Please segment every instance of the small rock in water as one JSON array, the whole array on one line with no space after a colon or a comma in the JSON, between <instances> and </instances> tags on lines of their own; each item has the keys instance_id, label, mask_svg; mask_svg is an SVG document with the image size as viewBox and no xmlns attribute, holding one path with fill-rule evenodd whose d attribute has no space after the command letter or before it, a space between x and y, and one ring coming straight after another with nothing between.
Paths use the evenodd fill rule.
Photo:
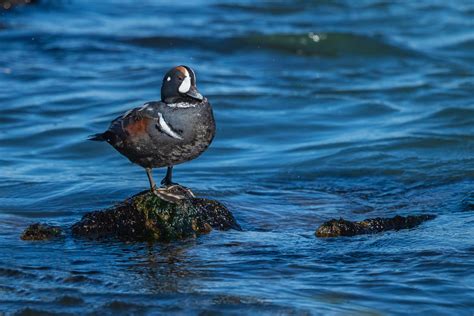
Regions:
<instances>
[{"instance_id":1,"label":"small rock in water","mask_svg":"<svg viewBox=\"0 0 474 316\"><path fill-rule=\"evenodd\" d=\"M31 225L25 230L21 236L21 240L48 240L62 235L62 229L57 226L53 226L46 224L36 223Z\"/></svg>"},{"instance_id":2,"label":"small rock in water","mask_svg":"<svg viewBox=\"0 0 474 316\"><path fill-rule=\"evenodd\" d=\"M322 224L315 233L317 237L327 237L350 236L365 234L370 234L393 230L408 229L413 228L428 220L434 219L437 216L429 214L424 215L405 216L396 216L392 218L379 218L367 219L363 221L357 222L348 221L341 218L339 220L333 219Z\"/></svg>"},{"instance_id":3,"label":"small rock in water","mask_svg":"<svg viewBox=\"0 0 474 316\"><path fill-rule=\"evenodd\" d=\"M114 238L126 241L142 241L147 240L168 241L194 237L201 234L209 233L213 228L221 230L236 229L241 229L230 211L217 201L189 196L184 199L173 202L164 199L149 191L144 191L111 208L102 211L98 211L85 214L81 220L72 226L72 234L77 237L83 237L95 239L108 238Z\"/></svg>"}]
</instances>

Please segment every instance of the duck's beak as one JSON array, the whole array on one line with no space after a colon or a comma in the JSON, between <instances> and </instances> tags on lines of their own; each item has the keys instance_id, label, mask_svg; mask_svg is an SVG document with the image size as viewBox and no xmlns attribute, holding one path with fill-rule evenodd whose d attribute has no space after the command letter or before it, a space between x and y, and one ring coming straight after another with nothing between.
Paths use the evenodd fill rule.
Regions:
<instances>
[{"instance_id":1,"label":"duck's beak","mask_svg":"<svg viewBox=\"0 0 474 316\"><path fill-rule=\"evenodd\" d=\"M197 100L201 101L203 100L203 96L200 94L195 86L191 86L191 87L187 93L186 91L186 95Z\"/></svg>"}]
</instances>

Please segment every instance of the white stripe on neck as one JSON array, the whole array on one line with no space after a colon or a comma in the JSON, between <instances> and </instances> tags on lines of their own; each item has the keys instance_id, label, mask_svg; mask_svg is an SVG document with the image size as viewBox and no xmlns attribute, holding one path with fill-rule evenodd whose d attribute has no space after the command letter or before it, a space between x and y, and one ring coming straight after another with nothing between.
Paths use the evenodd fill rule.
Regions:
<instances>
[{"instance_id":1,"label":"white stripe on neck","mask_svg":"<svg viewBox=\"0 0 474 316\"><path fill-rule=\"evenodd\" d=\"M176 103L167 103L166 105L172 108L187 108L196 107L196 104L185 102L180 102Z\"/></svg>"}]
</instances>

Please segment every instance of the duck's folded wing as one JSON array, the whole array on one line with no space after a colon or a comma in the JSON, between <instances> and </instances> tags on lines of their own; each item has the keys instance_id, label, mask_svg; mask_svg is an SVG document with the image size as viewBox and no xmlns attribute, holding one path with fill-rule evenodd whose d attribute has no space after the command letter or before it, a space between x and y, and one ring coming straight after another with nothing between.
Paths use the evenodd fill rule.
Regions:
<instances>
[{"instance_id":1,"label":"duck's folded wing","mask_svg":"<svg viewBox=\"0 0 474 316\"><path fill-rule=\"evenodd\" d=\"M124 113L121 117L117 118L117 119L121 118L123 122L127 121L131 119L136 121L142 119L146 118L151 119L155 119L157 118L156 113L156 109L159 105L159 102L148 102L143 105L144 106L134 108Z\"/></svg>"},{"instance_id":2,"label":"duck's folded wing","mask_svg":"<svg viewBox=\"0 0 474 316\"><path fill-rule=\"evenodd\" d=\"M170 118L169 111L161 102L148 102L141 107L137 107L125 113L120 120L122 130L128 131L132 126L151 126L156 129L159 133L163 134L170 138L178 140L184 139L180 134L180 130L175 129L166 117ZM148 131L154 134L152 130Z\"/></svg>"}]
</instances>

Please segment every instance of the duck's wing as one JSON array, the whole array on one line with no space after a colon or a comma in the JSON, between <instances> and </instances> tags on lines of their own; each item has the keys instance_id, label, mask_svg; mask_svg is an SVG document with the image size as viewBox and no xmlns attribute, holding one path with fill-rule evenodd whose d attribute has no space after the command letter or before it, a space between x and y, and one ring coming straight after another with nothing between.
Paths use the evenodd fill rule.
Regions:
<instances>
[{"instance_id":1,"label":"duck's wing","mask_svg":"<svg viewBox=\"0 0 474 316\"><path fill-rule=\"evenodd\" d=\"M158 102L146 102L143 106L132 109L112 122L109 130L112 130L115 134L120 135L124 133L131 136L139 136L145 133L155 138L161 138L178 140L182 140L182 130L174 128L173 120L174 115L171 112L170 108L162 102Z\"/></svg>"},{"instance_id":2,"label":"duck's wing","mask_svg":"<svg viewBox=\"0 0 474 316\"><path fill-rule=\"evenodd\" d=\"M88 140L99 141L106 141L110 143L116 143L119 141L124 141L127 136L135 134L146 129L145 123L151 122L156 120L154 112L149 110L152 103L160 103L158 102L147 102L143 106L134 108L128 111L112 120L108 128L105 132L89 136Z\"/></svg>"},{"instance_id":3,"label":"duck's wing","mask_svg":"<svg viewBox=\"0 0 474 316\"><path fill-rule=\"evenodd\" d=\"M123 122L128 122L129 120L136 121L143 119L152 119L156 118L155 112L155 108L159 107L161 103L162 102L158 102L152 101L154 102L147 102L142 105L142 106L134 108L126 112L121 116L116 119L120 119L120 117ZM111 122L113 124L115 120Z\"/></svg>"}]
</instances>

